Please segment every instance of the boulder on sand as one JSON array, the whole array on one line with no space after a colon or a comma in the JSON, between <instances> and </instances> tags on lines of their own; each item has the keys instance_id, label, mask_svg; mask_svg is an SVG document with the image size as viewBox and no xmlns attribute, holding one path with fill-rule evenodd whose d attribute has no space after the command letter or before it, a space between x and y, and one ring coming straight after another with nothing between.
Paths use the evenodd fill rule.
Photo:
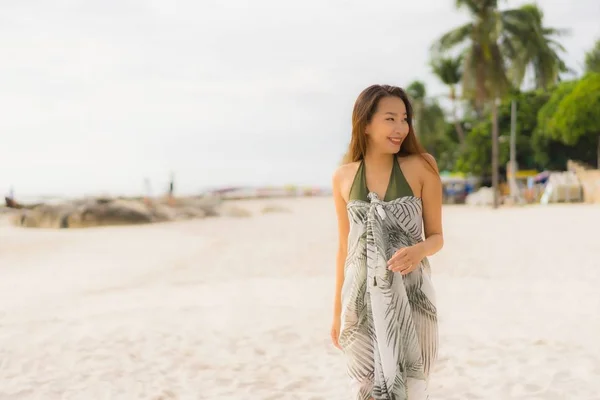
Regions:
<instances>
[{"instance_id":1,"label":"boulder on sand","mask_svg":"<svg viewBox=\"0 0 600 400\"><path fill-rule=\"evenodd\" d=\"M53 205L40 205L32 209L24 209L19 213L13 216L13 224L25 227L46 228L76 228L96 226L136 224L153 222L154 218L147 208L143 204L132 201L96 199L85 201L77 201Z\"/></svg>"},{"instance_id":2,"label":"boulder on sand","mask_svg":"<svg viewBox=\"0 0 600 400\"><path fill-rule=\"evenodd\" d=\"M60 226L64 228L79 228L97 226L141 224L155 222L155 219L150 210L141 202L125 200L113 200L106 202L97 202L86 204L76 208L70 212L66 220L66 226Z\"/></svg>"},{"instance_id":3,"label":"boulder on sand","mask_svg":"<svg viewBox=\"0 0 600 400\"><path fill-rule=\"evenodd\" d=\"M168 202L160 201L148 201L148 199L126 199L94 198L69 201L57 204L42 204L28 208L14 209L15 213L12 219L12 223L17 226L37 228L80 228L104 226L143 224L150 223L193 219L216 216L239 217L248 217L252 215L248 210L228 204L224 206L223 201L220 197L212 196L200 197L178 198Z\"/></svg>"},{"instance_id":4,"label":"boulder on sand","mask_svg":"<svg viewBox=\"0 0 600 400\"><path fill-rule=\"evenodd\" d=\"M251 217L252 213L248 210L238 206L231 205L220 208L219 212L219 216L220 215L224 217L243 218Z\"/></svg>"},{"instance_id":5,"label":"boulder on sand","mask_svg":"<svg viewBox=\"0 0 600 400\"><path fill-rule=\"evenodd\" d=\"M275 204L265 205L261 210L262 215L263 214L272 213L287 213L291 212L291 210L285 207Z\"/></svg>"},{"instance_id":6,"label":"boulder on sand","mask_svg":"<svg viewBox=\"0 0 600 400\"><path fill-rule=\"evenodd\" d=\"M11 219L14 224L24 227L35 228L59 228L64 227L65 219L69 214L72 208L68 203L63 205L40 205L30 209L22 209L19 213L13 214Z\"/></svg>"}]
</instances>

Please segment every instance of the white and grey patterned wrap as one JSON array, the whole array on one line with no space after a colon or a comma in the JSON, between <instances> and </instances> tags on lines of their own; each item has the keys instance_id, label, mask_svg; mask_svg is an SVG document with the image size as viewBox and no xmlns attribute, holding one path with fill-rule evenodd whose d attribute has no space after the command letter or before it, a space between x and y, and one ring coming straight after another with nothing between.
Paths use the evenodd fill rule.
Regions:
<instances>
[{"instance_id":1,"label":"white and grey patterned wrap","mask_svg":"<svg viewBox=\"0 0 600 400\"><path fill-rule=\"evenodd\" d=\"M345 275L342 291L341 331L339 341L347 360L348 372L354 384L355 400L428 400L427 383L431 367L437 356L438 332L434 289L432 284L429 263L426 257L415 270L405 276L387 269L387 262L398 249L416 244L422 240L422 200L413 196L404 196L388 202L380 200L375 192L369 192L368 201L350 200L347 205L350 228L348 239L348 252L345 264Z\"/></svg>"}]
</instances>

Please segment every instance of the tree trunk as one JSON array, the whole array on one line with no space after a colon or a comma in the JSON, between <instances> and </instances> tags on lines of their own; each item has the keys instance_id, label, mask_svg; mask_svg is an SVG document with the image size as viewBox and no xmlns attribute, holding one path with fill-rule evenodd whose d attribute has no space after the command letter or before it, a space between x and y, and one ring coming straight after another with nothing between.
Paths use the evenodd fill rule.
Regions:
<instances>
[{"instance_id":1,"label":"tree trunk","mask_svg":"<svg viewBox=\"0 0 600 400\"><path fill-rule=\"evenodd\" d=\"M459 120L458 122L455 116L455 129L456 129L460 144L463 145L465 141L465 135Z\"/></svg>"},{"instance_id":2,"label":"tree trunk","mask_svg":"<svg viewBox=\"0 0 600 400\"><path fill-rule=\"evenodd\" d=\"M494 209L498 208L499 204L499 153L498 155L499 139L498 115L497 104L497 99L494 98L492 101L492 155L491 153L492 161L492 178L493 200L493 207Z\"/></svg>"},{"instance_id":3,"label":"tree trunk","mask_svg":"<svg viewBox=\"0 0 600 400\"><path fill-rule=\"evenodd\" d=\"M455 126L455 127L460 144L463 145L465 140L465 136L464 131L457 116L456 99L456 95L455 90L453 86L450 87L451 92L450 95L452 103L453 109L453 115Z\"/></svg>"},{"instance_id":4,"label":"tree trunk","mask_svg":"<svg viewBox=\"0 0 600 400\"><path fill-rule=\"evenodd\" d=\"M600 134L598 137L597 155L597 168L600 169Z\"/></svg>"},{"instance_id":5,"label":"tree trunk","mask_svg":"<svg viewBox=\"0 0 600 400\"><path fill-rule=\"evenodd\" d=\"M599 169L600 171L600 135L599 133L597 140L597 152L596 169Z\"/></svg>"},{"instance_id":6,"label":"tree trunk","mask_svg":"<svg viewBox=\"0 0 600 400\"><path fill-rule=\"evenodd\" d=\"M465 136L464 131L458 118L457 117L455 102L453 102L453 114L455 125L455 129L456 129L460 144L463 145L465 141Z\"/></svg>"}]
</instances>

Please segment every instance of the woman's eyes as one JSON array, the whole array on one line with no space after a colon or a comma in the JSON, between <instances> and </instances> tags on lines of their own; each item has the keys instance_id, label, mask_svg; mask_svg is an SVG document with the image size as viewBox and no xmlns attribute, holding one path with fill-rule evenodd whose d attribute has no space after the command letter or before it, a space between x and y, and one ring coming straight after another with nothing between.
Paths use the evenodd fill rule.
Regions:
<instances>
[{"instance_id":1,"label":"woman's eyes","mask_svg":"<svg viewBox=\"0 0 600 400\"><path fill-rule=\"evenodd\" d=\"M394 118L390 117L390 118L385 119L387 120L394 121ZM401 120L405 122L408 120L405 118L404 118Z\"/></svg>"}]
</instances>

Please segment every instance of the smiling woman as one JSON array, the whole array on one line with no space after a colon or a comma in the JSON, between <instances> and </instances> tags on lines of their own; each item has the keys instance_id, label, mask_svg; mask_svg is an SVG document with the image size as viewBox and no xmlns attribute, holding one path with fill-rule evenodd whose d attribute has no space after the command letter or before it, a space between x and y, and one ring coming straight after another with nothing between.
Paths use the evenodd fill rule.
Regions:
<instances>
[{"instance_id":1,"label":"smiling woman","mask_svg":"<svg viewBox=\"0 0 600 400\"><path fill-rule=\"evenodd\" d=\"M442 189L435 161L418 143L412 125L412 109L406 93L398 87L374 85L364 90L357 99L353 114L353 129L347 163L338 168L333 177L333 192L338 221L339 239L333 321L331 332L332 341L346 356L348 372L354 383L356 400L369 400L374 398L426 400L429 373L437 355L437 313L429 263L427 257L439 251L443 244L441 217Z\"/></svg>"}]
</instances>

